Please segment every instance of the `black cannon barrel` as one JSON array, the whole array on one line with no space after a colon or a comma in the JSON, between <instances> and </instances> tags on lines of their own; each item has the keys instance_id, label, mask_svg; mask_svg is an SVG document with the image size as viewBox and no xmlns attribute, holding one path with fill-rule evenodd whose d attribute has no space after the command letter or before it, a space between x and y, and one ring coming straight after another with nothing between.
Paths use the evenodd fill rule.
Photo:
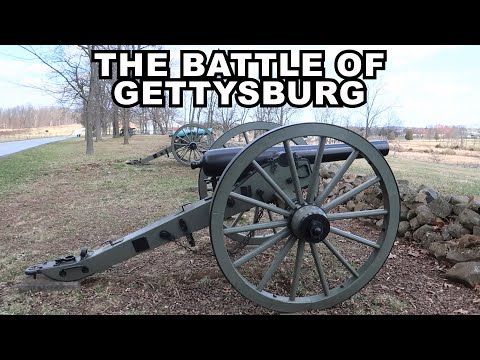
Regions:
<instances>
[{"instance_id":1,"label":"black cannon barrel","mask_svg":"<svg viewBox=\"0 0 480 360\"><path fill-rule=\"evenodd\" d=\"M206 176L221 176L225 168L236 155L245 148L242 147L212 149L204 153L201 160L191 162L191 169L202 168ZM346 160L353 150L350 146L343 144L329 144L325 146L322 162L330 162ZM293 145L291 148L293 153L302 158L307 158L313 165L319 145ZM273 158L285 153L284 146L276 146L267 150L257 157L256 161L261 165ZM388 155L389 151L389 146L388 141L372 141L371 144L384 156ZM361 158L362 154L358 156Z\"/></svg>"}]
</instances>

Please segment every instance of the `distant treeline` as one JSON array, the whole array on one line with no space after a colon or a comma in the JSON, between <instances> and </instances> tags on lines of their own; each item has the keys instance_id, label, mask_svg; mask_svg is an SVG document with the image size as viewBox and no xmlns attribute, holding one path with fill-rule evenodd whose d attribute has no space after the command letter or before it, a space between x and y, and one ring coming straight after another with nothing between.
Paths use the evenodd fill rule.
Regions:
<instances>
[{"instance_id":1,"label":"distant treeline","mask_svg":"<svg viewBox=\"0 0 480 360\"><path fill-rule=\"evenodd\" d=\"M14 129L33 128L49 126L55 126L73 124L79 122L79 114L69 109L51 106L52 107L34 107L30 105L23 105L10 108L0 108L0 129Z\"/></svg>"}]
</instances>

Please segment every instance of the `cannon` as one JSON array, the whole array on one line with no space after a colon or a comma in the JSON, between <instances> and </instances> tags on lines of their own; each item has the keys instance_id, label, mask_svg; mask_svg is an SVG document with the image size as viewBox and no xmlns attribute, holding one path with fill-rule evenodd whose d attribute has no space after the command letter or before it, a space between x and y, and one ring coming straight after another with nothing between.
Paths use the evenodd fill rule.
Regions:
<instances>
[{"instance_id":1,"label":"cannon","mask_svg":"<svg viewBox=\"0 0 480 360\"><path fill-rule=\"evenodd\" d=\"M207 150L199 160L190 165L194 168L201 168L206 176L218 178L213 185L212 194L128 235L95 249L81 248L79 256L71 255L31 266L25 270L26 275L35 276L40 273L56 281L76 281L106 270L112 266L157 247L185 237L193 244L193 233L209 226L211 243L216 260L225 277L238 292L256 304L278 312L299 312L308 310L329 308L346 300L359 291L372 280L387 259L395 240L400 216L400 200L396 180L385 158L389 151L388 142L370 142L350 130L334 125L314 123L302 123L274 128L242 148L224 148ZM345 188L343 194L331 195L345 175L358 162L370 175L363 183ZM372 192L382 205L369 209L361 208L348 211L341 209L343 204L366 191ZM320 174L321 165L329 161L339 162L339 168L328 182L322 181ZM370 233L357 225L365 217L381 221L381 226ZM305 144L297 144L295 139L303 139ZM327 145L333 138L337 143Z\"/></svg>"},{"instance_id":2,"label":"cannon","mask_svg":"<svg viewBox=\"0 0 480 360\"><path fill-rule=\"evenodd\" d=\"M212 135L214 130L198 124L187 124L178 129L174 134L170 135L172 138L170 146L144 158L126 161L129 165L140 165L147 164L151 161L161 156L166 155L173 154L179 163L186 166L190 165L194 161L198 161L204 152L210 149L222 148L236 146L246 146L250 141L251 133L253 130L253 139L263 131L268 131L281 125L269 122L256 121L242 124L231 129L214 141ZM207 185L210 179L202 174L202 170L199 173L199 190L200 198L206 197L208 192Z\"/></svg>"},{"instance_id":3,"label":"cannon","mask_svg":"<svg viewBox=\"0 0 480 360\"><path fill-rule=\"evenodd\" d=\"M171 136L171 144L170 146L144 158L131 160L127 161L127 164L134 165L141 165L146 164L160 156L172 154L177 161L182 165L189 166L190 162L200 159L201 155L213 144L213 129L205 127L199 124L192 123L184 125L175 131Z\"/></svg>"},{"instance_id":4,"label":"cannon","mask_svg":"<svg viewBox=\"0 0 480 360\"><path fill-rule=\"evenodd\" d=\"M250 122L239 125L231 129L223 134L211 145L210 150L224 148L233 147L237 148L246 146L247 145L258 136L260 136L263 132L271 130L280 126L279 124L270 122L256 121L254 122ZM212 195L214 186L218 180L218 177L206 176L201 166L200 169L198 179L198 190L200 199L202 199ZM294 139L295 144L300 144L304 145L306 144L303 138ZM196 163L196 161L192 161L192 163Z\"/></svg>"}]
</instances>

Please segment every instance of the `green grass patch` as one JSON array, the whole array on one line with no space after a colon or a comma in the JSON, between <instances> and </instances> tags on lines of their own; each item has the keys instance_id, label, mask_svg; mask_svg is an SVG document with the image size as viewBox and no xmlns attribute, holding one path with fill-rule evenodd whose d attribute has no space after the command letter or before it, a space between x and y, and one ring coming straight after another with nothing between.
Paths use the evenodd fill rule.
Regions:
<instances>
[{"instance_id":1,"label":"green grass patch","mask_svg":"<svg viewBox=\"0 0 480 360\"><path fill-rule=\"evenodd\" d=\"M73 139L44 145L23 151L6 157L0 158L0 195L43 175L48 175L52 169L64 164L62 159L78 156L75 144L80 141L76 139Z\"/></svg>"}]
</instances>

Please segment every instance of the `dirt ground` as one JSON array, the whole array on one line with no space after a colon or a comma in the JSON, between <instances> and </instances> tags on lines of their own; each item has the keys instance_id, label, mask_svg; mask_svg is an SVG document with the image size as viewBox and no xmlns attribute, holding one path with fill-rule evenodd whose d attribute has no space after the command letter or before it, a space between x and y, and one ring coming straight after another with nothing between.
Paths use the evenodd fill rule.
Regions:
<instances>
[{"instance_id":1,"label":"dirt ground","mask_svg":"<svg viewBox=\"0 0 480 360\"><path fill-rule=\"evenodd\" d=\"M198 248L192 250L183 239L138 256L84 280L80 288L68 291L22 292L15 287L25 279L23 272L26 267L50 259L78 252L83 245L93 248L108 240L115 240L164 216L197 199L197 172L181 166L172 158L159 158L150 165L139 167L124 165L126 160L168 144L168 139L161 139L134 137L130 148L113 142L119 139L110 139L97 146L98 156L86 159L78 155L83 149L82 141L71 141L72 152L64 151L64 158L55 165L44 169L39 177L18 186L3 196L0 207L0 314L276 314L244 298L232 288L219 269L211 248L208 229L194 233ZM447 266L431 257L415 243L397 240L387 262L372 281L363 289L345 302L327 310L307 312L303 314L480 314L480 288L473 289L445 280ZM363 233L373 231L370 226L357 223ZM115 156L107 152L113 145Z\"/></svg>"}]
</instances>

